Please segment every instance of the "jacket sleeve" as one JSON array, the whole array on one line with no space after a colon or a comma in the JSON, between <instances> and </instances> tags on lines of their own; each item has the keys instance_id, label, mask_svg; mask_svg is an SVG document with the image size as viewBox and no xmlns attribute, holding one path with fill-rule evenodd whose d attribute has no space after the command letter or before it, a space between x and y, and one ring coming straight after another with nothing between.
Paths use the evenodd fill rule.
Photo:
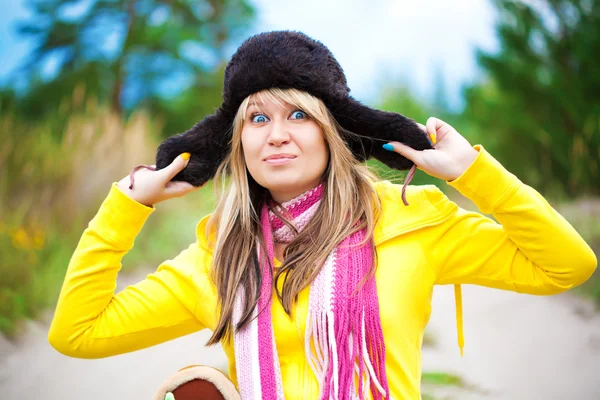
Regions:
<instances>
[{"instance_id":1,"label":"jacket sleeve","mask_svg":"<svg viewBox=\"0 0 600 400\"><path fill-rule=\"evenodd\" d=\"M197 262L208 259L200 256L201 248L194 243L173 259L161 263L156 272L149 275L142 281L115 294L116 281L123 257L133 246L135 238L154 209L140 204L127 196L113 183L108 196L84 232L70 261L48 336L50 344L62 354L79 358L101 358L141 349L203 329L204 325L195 314L198 291L192 281L202 283L204 279L194 279L194 274L201 269Z\"/></svg>"},{"instance_id":2,"label":"jacket sleeve","mask_svg":"<svg viewBox=\"0 0 600 400\"><path fill-rule=\"evenodd\" d=\"M537 191L521 182L518 178L509 172L481 146L477 144L478 155L475 161L460 177L447 183L475 203L481 212L492 215L498 222L475 212L469 212L457 207L440 225L430 228L424 237L423 250L436 275L436 284L474 284L525 293L542 295L559 293L585 282L593 273L597 265L597 260L593 251L576 231ZM443 202L450 202L440 191L428 194Z\"/></svg>"}]
</instances>

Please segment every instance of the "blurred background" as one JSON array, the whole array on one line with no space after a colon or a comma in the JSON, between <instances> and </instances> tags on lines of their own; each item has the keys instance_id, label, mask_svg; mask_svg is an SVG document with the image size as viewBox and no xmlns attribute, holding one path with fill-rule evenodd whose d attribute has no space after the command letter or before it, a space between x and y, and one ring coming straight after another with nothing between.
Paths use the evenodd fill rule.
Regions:
<instances>
[{"instance_id":1,"label":"blurred background","mask_svg":"<svg viewBox=\"0 0 600 400\"><path fill-rule=\"evenodd\" d=\"M243 40L255 33L276 29L301 30L329 47L345 70L354 97L371 106L399 112L424 124L429 115L440 117L455 126L472 144L480 143L520 179L540 191L565 216L596 251L600 252L600 7L598 0L494 1L307 0L300 2L249 0L0 0L0 269L0 389L27 399L46 389L22 389L14 380L42 356L59 357L47 348L45 333L69 260L81 234L109 191L110 184L123 178L136 163L152 164L157 144L166 137L186 130L220 105L224 65ZM173 257L194 240L194 226L214 205L211 185L189 196L160 204L124 260L124 280L140 277L166 259ZM600 279L595 275L572 297L550 300L547 319L537 325L543 335L547 322L578 327L569 339L575 342L585 336L580 350L599 365L600 325L594 304L600 304ZM510 386L510 381L466 382L480 377L468 371L468 364L481 373L481 363L502 364L490 357L471 364L438 363L444 342L433 330L427 333L432 355L423 357L425 396L444 398L447 385L473 393L472 387ZM440 319L445 336L454 342L452 298L439 304L449 310ZM434 183L467 208L471 206L441 183L418 171L414 184ZM373 161L371 165L384 178L401 182L404 176ZM512 312L522 306L523 297L511 298ZM590 387L585 391L599 396L570 398L600 398L600 386ZM560 376L567 385L584 376L578 371L576 377ZM564 320L557 320L561 306L566 306ZM498 328L487 333L498 343ZM477 318L494 312L489 309L480 309ZM484 390L473 396L494 396ZM60 369L51 381L61 380ZM471 311L465 298L465 316ZM472 301L485 304L478 296ZM492 305L506 300L490 300Z\"/></svg>"}]
</instances>

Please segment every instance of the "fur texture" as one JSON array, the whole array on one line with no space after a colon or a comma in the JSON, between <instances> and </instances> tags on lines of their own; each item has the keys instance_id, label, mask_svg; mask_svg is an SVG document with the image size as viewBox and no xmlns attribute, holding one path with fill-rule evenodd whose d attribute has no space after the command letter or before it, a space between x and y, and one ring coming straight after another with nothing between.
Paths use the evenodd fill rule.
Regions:
<instances>
[{"instance_id":1,"label":"fur texture","mask_svg":"<svg viewBox=\"0 0 600 400\"><path fill-rule=\"evenodd\" d=\"M343 69L326 46L300 32L286 31L273 31L252 36L241 45L226 67L223 90L223 102L216 112L202 120L189 130L166 139L158 148L156 160L157 169L162 169L172 162L175 157L184 152L192 153L188 167L172 179L187 181L198 187L214 177L218 166L228 153L234 116L242 101L249 95L272 87L300 89L320 98L325 104L343 129L344 138L358 160L364 161L372 157L395 169L408 169L414 164L399 154L382 149L382 144L392 141L399 141L418 150L433 148L426 137L414 121L398 113L386 112L367 107L351 97Z\"/></svg>"},{"instance_id":2,"label":"fur texture","mask_svg":"<svg viewBox=\"0 0 600 400\"><path fill-rule=\"evenodd\" d=\"M206 382L212 385L215 388L209 392L214 393L216 388L216 390L224 400L240 400L240 396L232 382L223 373L216 369L211 367L199 365L194 365L181 369L166 380L162 384L153 396L153 400L165 400L165 395L169 392L174 392L185 385L198 380ZM207 391L204 393L195 393L194 399L208 399ZM219 398L219 396L214 396L209 398ZM190 396L185 397L192 398Z\"/></svg>"}]
</instances>

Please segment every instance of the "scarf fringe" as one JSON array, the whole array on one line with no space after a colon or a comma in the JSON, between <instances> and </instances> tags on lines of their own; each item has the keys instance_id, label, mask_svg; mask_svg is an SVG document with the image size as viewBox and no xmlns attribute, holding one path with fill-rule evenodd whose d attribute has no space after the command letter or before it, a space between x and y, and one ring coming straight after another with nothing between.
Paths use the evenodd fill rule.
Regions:
<instances>
[{"instance_id":1,"label":"scarf fringe","mask_svg":"<svg viewBox=\"0 0 600 400\"><path fill-rule=\"evenodd\" d=\"M309 301L304 342L307 361L318 380L320 389L320 400L366 399L370 393L374 400L390 398L385 369L385 346L381 327L375 277L371 277L356 291L362 279L369 273L372 261L372 249L369 245L359 246L367 233L361 229L345 239L328 256L321 270L310 286ZM273 288L271 264L274 257L273 234L280 240L288 242L293 238L292 231L271 212L265 203L261 211L261 221L266 249L266 255L256 246L263 276L258 305L253 312L253 320L243 329L234 333L234 345L239 386L242 397L272 400L284 400L284 394L280 367L271 319L272 293ZM291 215L294 226L301 230L315 213L324 192L322 184L285 204L282 213ZM233 319L235 324L240 320L244 301L244 292L241 288L236 295Z\"/></svg>"}]
</instances>

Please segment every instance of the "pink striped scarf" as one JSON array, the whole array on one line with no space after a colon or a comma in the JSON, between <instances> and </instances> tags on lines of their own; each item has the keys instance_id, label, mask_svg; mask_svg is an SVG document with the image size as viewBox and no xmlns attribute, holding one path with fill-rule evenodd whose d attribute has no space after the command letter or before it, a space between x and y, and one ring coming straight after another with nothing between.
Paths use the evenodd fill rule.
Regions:
<instances>
[{"instance_id":1,"label":"pink striped scarf","mask_svg":"<svg viewBox=\"0 0 600 400\"><path fill-rule=\"evenodd\" d=\"M361 230L344 239L326 260L320 272L310 286L309 306L306 324L305 341L306 358L320 384L321 399L364 399L371 393L374 399L390 398L385 369L385 347L380 319L375 277L369 279L354 293L361 280L367 275L372 263L372 251L368 242L362 247L355 246L363 241L367 230ZM295 233L269 210L266 204L261 209L261 221L267 253L262 255L258 245L258 257L263 271L261 291L258 305L253 312L252 321L243 329L235 333L234 340L238 385L243 399L284 399L282 380L272 325L271 313L274 242L290 243ZM317 210L324 192L324 185L320 185L283 204L280 213L287 216L299 231L303 229ZM236 298L233 317L234 325L240 320L244 293L241 289Z\"/></svg>"}]
</instances>

